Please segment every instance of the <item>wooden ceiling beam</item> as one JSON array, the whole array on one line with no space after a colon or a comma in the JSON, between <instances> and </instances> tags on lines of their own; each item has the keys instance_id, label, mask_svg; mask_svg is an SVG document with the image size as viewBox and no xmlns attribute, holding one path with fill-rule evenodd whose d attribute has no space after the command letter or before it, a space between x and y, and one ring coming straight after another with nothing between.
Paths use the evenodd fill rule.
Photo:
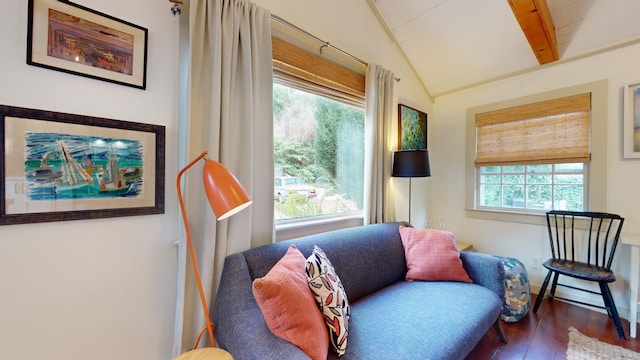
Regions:
<instances>
[{"instance_id":1,"label":"wooden ceiling beam","mask_svg":"<svg viewBox=\"0 0 640 360\"><path fill-rule=\"evenodd\" d=\"M540 65L558 60L559 58L557 47L554 25L546 0L507 0L538 61Z\"/></svg>"}]
</instances>

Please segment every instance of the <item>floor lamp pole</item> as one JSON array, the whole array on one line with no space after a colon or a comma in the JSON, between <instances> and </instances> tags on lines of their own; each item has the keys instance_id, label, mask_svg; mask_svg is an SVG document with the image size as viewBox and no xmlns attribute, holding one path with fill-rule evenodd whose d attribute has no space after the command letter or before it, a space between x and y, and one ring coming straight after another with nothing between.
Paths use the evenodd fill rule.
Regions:
<instances>
[{"instance_id":1,"label":"floor lamp pole","mask_svg":"<svg viewBox=\"0 0 640 360\"><path fill-rule=\"evenodd\" d=\"M412 179L413 178L409 177L409 214L408 219L410 225L411 223L411 197Z\"/></svg>"},{"instance_id":2,"label":"floor lamp pole","mask_svg":"<svg viewBox=\"0 0 640 360\"><path fill-rule=\"evenodd\" d=\"M195 275L203 312L205 318L206 324L198 336L193 349L197 348L198 344L203 333L206 329L208 331L209 339L212 347L215 347L215 342L213 329L213 325L211 321L207 303L200 274L190 229L187 217L183 199L180 181L183 174L196 163L202 159L205 154L204 152L191 162L180 171L177 178L177 184L179 204L180 206L187 239L187 243Z\"/></svg>"}]
</instances>

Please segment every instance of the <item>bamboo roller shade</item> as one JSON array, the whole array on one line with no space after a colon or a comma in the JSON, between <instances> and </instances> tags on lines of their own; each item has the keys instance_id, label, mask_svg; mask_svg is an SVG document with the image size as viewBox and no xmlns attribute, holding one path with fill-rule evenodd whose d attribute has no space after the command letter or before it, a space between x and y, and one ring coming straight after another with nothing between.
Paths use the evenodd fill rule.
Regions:
<instances>
[{"instance_id":1,"label":"bamboo roller shade","mask_svg":"<svg viewBox=\"0 0 640 360\"><path fill-rule=\"evenodd\" d=\"M274 74L286 82L287 80L304 84L320 86L325 88L327 93L332 92L356 102L362 103L364 101L365 89L365 76L356 73L352 71L300 48L274 37L272 40L272 53L274 68Z\"/></svg>"},{"instance_id":2,"label":"bamboo roller shade","mask_svg":"<svg viewBox=\"0 0 640 360\"><path fill-rule=\"evenodd\" d=\"M476 166L553 163L584 162L590 162L590 121L591 93L577 95L483 113L476 114Z\"/></svg>"}]
</instances>

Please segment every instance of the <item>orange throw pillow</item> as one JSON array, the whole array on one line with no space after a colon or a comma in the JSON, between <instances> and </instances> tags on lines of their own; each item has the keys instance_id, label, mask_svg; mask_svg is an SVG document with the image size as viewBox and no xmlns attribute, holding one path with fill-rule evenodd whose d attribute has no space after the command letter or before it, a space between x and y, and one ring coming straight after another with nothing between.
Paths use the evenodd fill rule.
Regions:
<instances>
[{"instance_id":1,"label":"orange throw pillow","mask_svg":"<svg viewBox=\"0 0 640 360\"><path fill-rule=\"evenodd\" d=\"M328 354L329 340L327 329L322 316L311 291L308 285L305 271L306 259L295 245L291 245L287 252L265 276L254 280L252 286L253 294L269 328L275 335L298 346L301 350L313 360L320 359L325 360Z\"/></svg>"},{"instance_id":2,"label":"orange throw pillow","mask_svg":"<svg viewBox=\"0 0 640 360\"><path fill-rule=\"evenodd\" d=\"M408 227L400 226L399 230L404 248L407 265L407 269L406 280L411 281L417 280L424 281L455 281L472 283L472 281L463 267L453 233L447 231L430 229L417 229Z\"/></svg>"}]
</instances>

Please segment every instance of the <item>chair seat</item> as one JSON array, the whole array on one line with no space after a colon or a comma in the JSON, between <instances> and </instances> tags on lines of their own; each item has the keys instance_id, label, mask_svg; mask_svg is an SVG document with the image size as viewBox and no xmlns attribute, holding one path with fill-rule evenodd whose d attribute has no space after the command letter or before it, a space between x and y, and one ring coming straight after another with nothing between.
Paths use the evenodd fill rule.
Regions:
<instances>
[{"instance_id":1,"label":"chair seat","mask_svg":"<svg viewBox=\"0 0 640 360\"><path fill-rule=\"evenodd\" d=\"M601 281L608 282L614 282L616 279L613 272L597 266L588 264L583 262L553 259L549 259L542 265L546 268L564 275L585 280L601 282Z\"/></svg>"}]
</instances>

